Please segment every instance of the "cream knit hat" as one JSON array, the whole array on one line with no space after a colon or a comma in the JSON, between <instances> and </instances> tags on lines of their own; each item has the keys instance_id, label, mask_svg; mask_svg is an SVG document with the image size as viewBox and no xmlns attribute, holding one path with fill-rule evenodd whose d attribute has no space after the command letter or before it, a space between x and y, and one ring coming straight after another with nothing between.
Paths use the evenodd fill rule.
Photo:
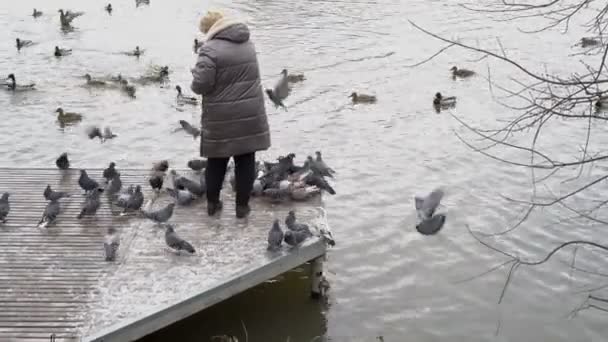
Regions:
<instances>
[{"instance_id":1,"label":"cream knit hat","mask_svg":"<svg viewBox=\"0 0 608 342\"><path fill-rule=\"evenodd\" d=\"M217 11L208 11L205 16L203 16L200 20L199 26L199 30L203 33L206 34L213 25L219 20L223 18L223 14L221 12Z\"/></svg>"}]
</instances>

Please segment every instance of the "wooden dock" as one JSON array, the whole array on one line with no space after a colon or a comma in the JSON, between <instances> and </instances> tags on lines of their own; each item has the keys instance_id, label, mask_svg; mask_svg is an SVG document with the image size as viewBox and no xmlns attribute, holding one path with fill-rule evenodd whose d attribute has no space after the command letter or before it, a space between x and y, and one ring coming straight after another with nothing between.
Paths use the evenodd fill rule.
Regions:
<instances>
[{"instance_id":1,"label":"wooden dock","mask_svg":"<svg viewBox=\"0 0 608 342\"><path fill-rule=\"evenodd\" d=\"M79 170L60 171L55 169L0 169L0 193L10 192L11 211L5 224L0 225L0 341L48 341L52 333L58 341L130 341L144 336L307 262L322 257L326 251L325 243L314 236L298 248L285 248L275 253L266 252L267 233L274 219L278 218L284 227L283 220L289 210L295 210L299 221L320 227L326 223L319 201L312 203L295 203L272 206L256 198L252 203L252 212L248 220L237 220L234 215L234 198L228 186L223 192L224 208L219 218L208 218L203 200L189 207L177 207L170 222L175 224L177 233L192 244L198 252L193 255L176 255L165 247L164 230L151 222L135 215L121 216L111 209L105 196L96 217L76 219L84 199L77 183ZM43 193L48 183L56 190L73 192L73 197L62 199L62 211L55 225L41 230L37 225L46 204ZM116 262L104 262L103 238L109 226L114 226L122 237ZM147 170L120 170L124 188L131 184L141 184L147 201L153 195L147 183ZM172 199L164 193L154 202L156 209ZM101 182L102 169L88 169L89 175Z\"/></svg>"}]
</instances>

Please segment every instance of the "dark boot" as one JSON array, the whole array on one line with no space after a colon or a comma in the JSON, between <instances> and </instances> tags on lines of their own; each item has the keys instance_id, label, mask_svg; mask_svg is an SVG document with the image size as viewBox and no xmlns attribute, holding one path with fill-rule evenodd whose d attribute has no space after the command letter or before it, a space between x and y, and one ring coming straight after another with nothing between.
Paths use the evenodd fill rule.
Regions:
<instances>
[{"instance_id":1,"label":"dark boot","mask_svg":"<svg viewBox=\"0 0 608 342\"><path fill-rule=\"evenodd\" d=\"M213 216L222 209L223 205L222 201L217 201L219 202L208 202L207 205L208 216Z\"/></svg>"},{"instance_id":2,"label":"dark boot","mask_svg":"<svg viewBox=\"0 0 608 342\"><path fill-rule=\"evenodd\" d=\"M237 205L236 208L236 217L240 219L248 216L251 210L249 206L250 205Z\"/></svg>"}]
</instances>

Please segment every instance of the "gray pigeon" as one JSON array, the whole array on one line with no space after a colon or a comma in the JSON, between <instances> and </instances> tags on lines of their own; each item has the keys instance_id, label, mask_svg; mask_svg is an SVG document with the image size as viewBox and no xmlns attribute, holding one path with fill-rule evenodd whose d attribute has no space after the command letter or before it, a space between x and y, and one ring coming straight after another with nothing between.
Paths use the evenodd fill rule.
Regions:
<instances>
[{"instance_id":1,"label":"gray pigeon","mask_svg":"<svg viewBox=\"0 0 608 342\"><path fill-rule=\"evenodd\" d=\"M47 186L44 191L43 194L46 200L53 201L55 201L65 197L70 197L70 195L66 192L57 191L53 191L50 185L47 185Z\"/></svg>"},{"instance_id":2,"label":"gray pigeon","mask_svg":"<svg viewBox=\"0 0 608 342\"><path fill-rule=\"evenodd\" d=\"M135 187L134 185L130 185L127 189L126 191L123 191L114 195L113 198L115 201L116 205L122 208L126 208L127 207L127 203L134 193L135 191Z\"/></svg>"},{"instance_id":3,"label":"gray pigeon","mask_svg":"<svg viewBox=\"0 0 608 342\"><path fill-rule=\"evenodd\" d=\"M114 227L109 227L107 231L107 235L105 236L104 241L105 261L114 261L120 244L120 239Z\"/></svg>"},{"instance_id":4,"label":"gray pigeon","mask_svg":"<svg viewBox=\"0 0 608 342\"><path fill-rule=\"evenodd\" d=\"M102 132L100 128L96 126L88 126L85 131L89 139L99 138L102 142L103 139L103 135Z\"/></svg>"},{"instance_id":5,"label":"gray pigeon","mask_svg":"<svg viewBox=\"0 0 608 342\"><path fill-rule=\"evenodd\" d=\"M134 191L128 199L124 208L123 213L127 211L135 211L140 210L142 206L144 201L144 197L142 192L141 191L141 186L137 184Z\"/></svg>"},{"instance_id":6,"label":"gray pigeon","mask_svg":"<svg viewBox=\"0 0 608 342\"><path fill-rule=\"evenodd\" d=\"M148 181L150 185L154 191L160 191L162 188L164 181L164 176L165 176L164 172L160 171L153 171Z\"/></svg>"},{"instance_id":7,"label":"gray pigeon","mask_svg":"<svg viewBox=\"0 0 608 342\"><path fill-rule=\"evenodd\" d=\"M167 160L162 160L158 162L153 164L153 168L151 169L154 171L163 172L163 173L167 171L169 167L169 164Z\"/></svg>"},{"instance_id":8,"label":"gray pigeon","mask_svg":"<svg viewBox=\"0 0 608 342\"><path fill-rule=\"evenodd\" d=\"M113 162L111 162L108 167L109 168L104 169L103 173L103 177L106 181L107 184L111 179L113 179L117 172L115 168L115 163Z\"/></svg>"},{"instance_id":9,"label":"gray pigeon","mask_svg":"<svg viewBox=\"0 0 608 342\"><path fill-rule=\"evenodd\" d=\"M156 211L142 211L144 217L145 217L157 223L161 224L166 222L172 217L174 208L175 207L175 203L170 203L165 207Z\"/></svg>"},{"instance_id":10,"label":"gray pigeon","mask_svg":"<svg viewBox=\"0 0 608 342\"><path fill-rule=\"evenodd\" d=\"M445 214L440 213L424 220L415 226L418 232L424 235L433 235L440 231L444 224L447 218Z\"/></svg>"},{"instance_id":11,"label":"gray pigeon","mask_svg":"<svg viewBox=\"0 0 608 342\"><path fill-rule=\"evenodd\" d=\"M67 153L62 153L57 159L56 161L56 165L59 169L64 170L65 170L69 169L70 165Z\"/></svg>"},{"instance_id":12,"label":"gray pigeon","mask_svg":"<svg viewBox=\"0 0 608 342\"><path fill-rule=\"evenodd\" d=\"M0 221L2 221L2 223L6 223L7 217L10 211L9 194L10 193L3 193L3 194L0 199Z\"/></svg>"},{"instance_id":13,"label":"gray pigeon","mask_svg":"<svg viewBox=\"0 0 608 342\"><path fill-rule=\"evenodd\" d=\"M114 196L120 192L122 188L122 182L120 178L120 173L116 172L113 176L114 177L110 179L105 191L107 196L110 198L114 198Z\"/></svg>"},{"instance_id":14,"label":"gray pigeon","mask_svg":"<svg viewBox=\"0 0 608 342\"><path fill-rule=\"evenodd\" d=\"M291 191L288 189L286 189L268 188L263 191L263 196L268 199L271 203L280 203L289 200L291 197Z\"/></svg>"},{"instance_id":15,"label":"gray pigeon","mask_svg":"<svg viewBox=\"0 0 608 342\"><path fill-rule=\"evenodd\" d=\"M94 216L99 208L100 206L100 202L99 198L102 191L103 193L103 189L99 188L98 187L97 191L92 191L88 196L77 218L81 219L85 216Z\"/></svg>"},{"instance_id":16,"label":"gray pigeon","mask_svg":"<svg viewBox=\"0 0 608 342\"><path fill-rule=\"evenodd\" d=\"M435 189L427 196L423 198L421 197L415 196L415 207L417 211L418 216L420 220L424 220L432 217L440 202L444 195L444 192L440 189Z\"/></svg>"},{"instance_id":17,"label":"gray pigeon","mask_svg":"<svg viewBox=\"0 0 608 342\"><path fill-rule=\"evenodd\" d=\"M194 196L200 197L204 195L206 191L206 184L202 183L198 183L185 177L177 175L176 170L171 170L170 172L174 185L177 189L177 187L181 186L190 191Z\"/></svg>"},{"instance_id":18,"label":"gray pigeon","mask_svg":"<svg viewBox=\"0 0 608 342\"><path fill-rule=\"evenodd\" d=\"M284 236L284 234L279 224L279 220L275 219L271 228L268 234L268 250L273 251L280 249Z\"/></svg>"},{"instance_id":19,"label":"gray pigeon","mask_svg":"<svg viewBox=\"0 0 608 342\"><path fill-rule=\"evenodd\" d=\"M306 184L310 185L315 186L320 189L326 191L332 195L334 195L337 193L335 191L323 177L319 174L315 172L310 172L309 170L309 172L303 179Z\"/></svg>"},{"instance_id":20,"label":"gray pigeon","mask_svg":"<svg viewBox=\"0 0 608 342\"><path fill-rule=\"evenodd\" d=\"M288 108L284 105L283 100L287 98L290 92L287 76L282 73L281 76L275 85L273 89L267 89L265 90L268 96L271 101L275 106L275 108L282 107L286 112Z\"/></svg>"},{"instance_id":21,"label":"gray pigeon","mask_svg":"<svg viewBox=\"0 0 608 342\"><path fill-rule=\"evenodd\" d=\"M38 224L38 226L42 228L46 227L50 224L54 223L56 219L60 212L61 208L59 202L60 201L50 201L45 208L41 219Z\"/></svg>"},{"instance_id":22,"label":"gray pigeon","mask_svg":"<svg viewBox=\"0 0 608 342\"><path fill-rule=\"evenodd\" d=\"M335 174L335 171L326 164L322 157L322 153L320 151L316 151L315 153L316 157L315 162L316 167L320 169L320 170L324 170L328 172L333 179L333 177L331 175Z\"/></svg>"},{"instance_id":23,"label":"gray pigeon","mask_svg":"<svg viewBox=\"0 0 608 342\"><path fill-rule=\"evenodd\" d=\"M192 203L194 199L194 196L189 190L185 189L181 184L174 189L169 189L168 187L167 191L170 195L176 199L177 204L182 206L186 206Z\"/></svg>"},{"instance_id":24,"label":"gray pigeon","mask_svg":"<svg viewBox=\"0 0 608 342\"><path fill-rule=\"evenodd\" d=\"M291 246L298 246L308 238L312 236L313 235L309 233L311 232L303 231L297 231L287 230L284 235L284 242Z\"/></svg>"},{"instance_id":25,"label":"gray pigeon","mask_svg":"<svg viewBox=\"0 0 608 342\"><path fill-rule=\"evenodd\" d=\"M297 223L295 213L292 209L292 211L290 211L285 219L285 223L288 229L294 231L304 231L309 233L312 234L308 225L305 224Z\"/></svg>"},{"instance_id":26,"label":"gray pigeon","mask_svg":"<svg viewBox=\"0 0 608 342\"><path fill-rule=\"evenodd\" d=\"M86 171L87 170L82 169L81 171L80 169L80 176L78 182L78 183L83 190L85 190L85 194L90 192L98 188L99 188L99 184L94 180L89 177Z\"/></svg>"},{"instance_id":27,"label":"gray pigeon","mask_svg":"<svg viewBox=\"0 0 608 342\"><path fill-rule=\"evenodd\" d=\"M179 120L179 122L182 128L187 134L192 135L194 139L201 135L201 130L192 126L190 123L184 120Z\"/></svg>"},{"instance_id":28,"label":"gray pigeon","mask_svg":"<svg viewBox=\"0 0 608 342\"><path fill-rule=\"evenodd\" d=\"M190 253L195 253L195 250L192 245L177 235L174 230L174 226L170 224L166 225L165 237L165 241L167 246L176 251L180 252L184 250Z\"/></svg>"},{"instance_id":29,"label":"gray pigeon","mask_svg":"<svg viewBox=\"0 0 608 342\"><path fill-rule=\"evenodd\" d=\"M188 161L187 166L191 169L195 171L200 171L207 167L207 160L195 159Z\"/></svg>"},{"instance_id":30,"label":"gray pigeon","mask_svg":"<svg viewBox=\"0 0 608 342\"><path fill-rule=\"evenodd\" d=\"M323 167L324 162L323 164L321 164L317 163L312 157L313 156L308 156L307 159L307 166L315 173L321 176L326 177L334 178L332 174L327 167Z\"/></svg>"}]
</instances>

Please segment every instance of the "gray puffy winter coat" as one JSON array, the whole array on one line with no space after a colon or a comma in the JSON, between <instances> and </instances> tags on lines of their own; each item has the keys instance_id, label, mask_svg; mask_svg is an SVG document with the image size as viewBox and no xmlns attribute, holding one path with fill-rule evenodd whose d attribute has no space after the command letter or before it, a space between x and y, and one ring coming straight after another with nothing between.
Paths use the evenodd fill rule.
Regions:
<instances>
[{"instance_id":1,"label":"gray puffy winter coat","mask_svg":"<svg viewBox=\"0 0 608 342\"><path fill-rule=\"evenodd\" d=\"M270 136L266 113L258 63L254 44L249 40L250 32L246 25L242 23L222 19L213 25L207 34L207 40L198 52L199 56L195 67L192 71L193 79L191 86L192 91L203 96L202 133L200 155L209 158L228 157L268 149L270 145Z\"/></svg>"}]
</instances>

